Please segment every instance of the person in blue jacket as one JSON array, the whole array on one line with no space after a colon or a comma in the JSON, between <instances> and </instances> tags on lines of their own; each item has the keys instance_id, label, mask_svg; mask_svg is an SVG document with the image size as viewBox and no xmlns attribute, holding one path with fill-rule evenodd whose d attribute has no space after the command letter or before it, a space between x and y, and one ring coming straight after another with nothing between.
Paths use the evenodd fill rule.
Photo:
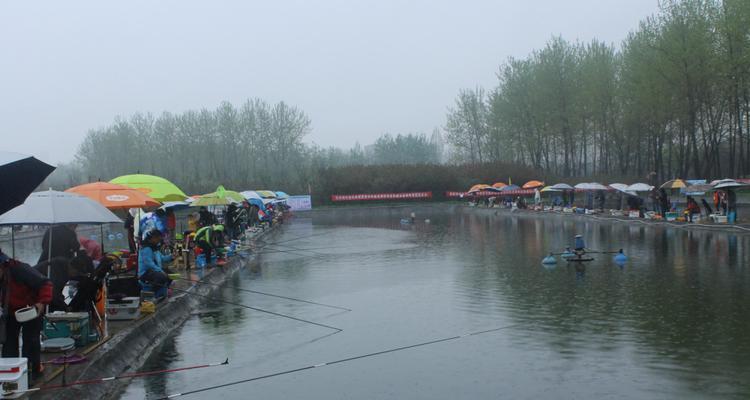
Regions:
<instances>
[{"instance_id":1,"label":"person in blue jacket","mask_svg":"<svg viewBox=\"0 0 750 400\"><path fill-rule=\"evenodd\" d=\"M168 287L171 282L163 267L163 262L169 262L169 256L164 256L159 249L162 239L162 233L157 229L151 229L144 234L138 258L138 279L157 288Z\"/></svg>"}]
</instances>

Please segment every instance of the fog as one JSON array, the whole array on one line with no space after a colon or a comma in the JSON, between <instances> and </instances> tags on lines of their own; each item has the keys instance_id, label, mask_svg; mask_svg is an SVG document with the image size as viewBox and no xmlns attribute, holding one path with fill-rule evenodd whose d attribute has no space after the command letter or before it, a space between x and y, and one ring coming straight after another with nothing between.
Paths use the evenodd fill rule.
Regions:
<instances>
[{"instance_id":1,"label":"fog","mask_svg":"<svg viewBox=\"0 0 750 400\"><path fill-rule=\"evenodd\" d=\"M189 109L214 108L223 100L238 104L251 97L287 102L304 110L312 120L312 131L306 140L322 145L348 147L358 141L367 144L383 133L429 132L445 124L445 114L460 88L494 87L498 66L510 56L521 57L542 46L554 35L585 41L595 38L618 44L643 18L657 11L657 0L514 1L297 1L275 2L219 1L38 2L4 2L0 7L0 46L3 56L0 65L0 133L6 150L31 153L53 163L71 160L87 130L112 123L115 117L140 112L179 112Z\"/></svg>"}]
</instances>

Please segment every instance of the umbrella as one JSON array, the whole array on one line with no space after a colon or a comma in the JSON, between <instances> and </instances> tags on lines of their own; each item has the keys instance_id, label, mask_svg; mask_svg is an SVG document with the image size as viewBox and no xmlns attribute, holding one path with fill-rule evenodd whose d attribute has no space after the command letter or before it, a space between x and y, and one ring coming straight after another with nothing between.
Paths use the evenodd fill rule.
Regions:
<instances>
[{"instance_id":1,"label":"umbrella","mask_svg":"<svg viewBox=\"0 0 750 400\"><path fill-rule=\"evenodd\" d=\"M492 187L496 189L501 189L508 185L502 182L497 182L492 185Z\"/></svg>"},{"instance_id":2,"label":"umbrella","mask_svg":"<svg viewBox=\"0 0 750 400\"><path fill-rule=\"evenodd\" d=\"M259 194L254 191L253 191L247 190L249 191L244 191L240 193L243 196L247 199L262 199L262 198Z\"/></svg>"},{"instance_id":3,"label":"umbrella","mask_svg":"<svg viewBox=\"0 0 750 400\"><path fill-rule=\"evenodd\" d=\"M185 201L172 201L170 202L166 202L162 204L161 209L171 209L176 210L185 208L189 207L190 203L191 202Z\"/></svg>"},{"instance_id":4,"label":"umbrella","mask_svg":"<svg viewBox=\"0 0 750 400\"><path fill-rule=\"evenodd\" d=\"M87 197L103 205L109 209L122 209L139 208L158 207L160 203L138 190L126 186L103 182L96 182L77 186L66 190L66 192L79 194Z\"/></svg>"},{"instance_id":5,"label":"umbrella","mask_svg":"<svg viewBox=\"0 0 750 400\"><path fill-rule=\"evenodd\" d=\"M544 182L543 182L536 180L532 180L527 182L521 187L524 189L533 189L538 188L544 186Z\"/></svg>"},{"instance_id":6,"label":"umbrella","mask_svg":"<svg viewBox=\"0 0 750 400\"><path fill-rule=\"evenodd\" d=\"M287 199L291 196L286 193L281 191L276 191L275 193L277 197L277 198L282 199Z\"/></svg>"},{"instance_id":7,"label":"umbrella","mask_svg":"<svg viewBox=\"0 0 750 400\"><path fill-rule=\"evenodd\" d=\"M0 225L43 225L66 224L89 224L122 223L120 219L108 209L87 197L77 194L50 190L32 193L23 204L0 216Z\"/></svg>"},{"instance_id":8,"label":"umbrella","mask_svg":"<svg viewBox=\"0 0 750 400\"><path fill-rule=\"evenodd\" d=\"M473 185L469 190L468 193L472 193L481 191L492 187L492 186L485 184L475 184L477 185Z\"/></svg>"},{"instance_id":9,"label":"umbrella","mask_svg":"<svg viewBox=\"0 0 750 400\"><path fill-rule=\"evenodd\" d=\"M559 189L552 186L547 186L540 190L540 192L561 192L562 190L563 189Z\"/></svg>"},{"instance_id":10,"label":"umbrella","mask_svg":"<svg viewBox=\"0 0 750 400\"><path fill-rule=\"evenodd\" d=\"M244 196L239 193L235 191L225 189L221 184L213 194L215 194L219 197L226 198L233 202L240 203L246 200Z\"/></svg>"},{"instance_id":11,"label":"umbrella","mask_svg":"<svg viewBox=\"0 0 750 400\"><path fill-rule=\"evenodd\" d=\"M628 188L629 186L625 184L619 183L613 183L608 186L620 192L633 196L637 196L637 192L629 191Z\"/></svg>"},{"instance_id":12,"label":"umbrella","mask_svg":"<svg viewBox=\"0 0 750 400\"><path fill-rule=\"evenodd\" d=\"M636 192L650 192L654 187L645 183L634 183L636 184L632 184L627 187L627 191Z\"/></svg>"},{"instance_id":13,"label":"umbrella","mask_svg":"<svg viewBox=\"0 0 750 400\"><path fill-rule=\"evenodd\" d=\"M37 186L39 186L44 180L55 168L31 156L16 153L0 151L0 192L2 195L0 198L0 215L17 206L21 205Z\"/></svg>"},{"instance_id":14,"label":"umbrella","mask_svg":"<svg viewBox=\"0 0 750 400\"><path fill-rule=\"evenodd\" d=\"M275 198L277 197L275 193L275 192L267 190L260 190L256 191L261 197L265 199L270 198Z\"/></svg>"},{"instance_id":15,"label":"umbrella","mask_svg":"<svg viewBox=\"0 0 750 400\"><path fill-rule=\"evenodd\" d=\"M607 190L609 189L605 186L601 184L593 182L594 183L582 183L576 184L574 188L576 189L583 190Z\"/></svg>"},{"instance_id":16,"label":"umbrella","mask_svg":"<svg viewBox=\"0 0 750 400\"><path fill-rule=\"evenodd\" d=\"M131 188L138 189L142 191L152 198L160 202L171 201L181 201L186 199L187 195L175 185L166 179L157 176L141 174L134 174L132 175L126 175L118 177L110 181L111 183L123 185Z\"/></svg>"},{"instance_id":17,"label":"umbrella","mask_svg":"<svg viewBox=\"0 0 750 400\"><path fill-rule=\"evenodd\" d=\"M686 183L681 179L674 179L666 182L659 187L662 189L679 189L687 187Z\"/></svg>"},{"instance_id":18,"label":"umbrella","mask_svg":"<svg viewBox=\"0 0 750 400\"><path fill-rule=\"evenodd\" d=\"M732 189L739 188L748 187L749 185L745 183L738 182L734 180L730 179L723 179L716 183L713 187L714 190Z\"/></svg>"},{"instance_id":19,"label":"umbrella","mask_svg":"<svg viewBox=\"0 0 750 400\"><path fill-rule=\"evenodd\" d=\"M260 210L264 210L265 212L265 204L262 199L256 198L249 198L247 201L252 205L257 206Z\"/></svg>"},{"instance_id":20,"label":"umbrella","mask_svg":"<svg viewBox=\"0 0 750 400\"><path fill-rule=\"evenodd\" d=\"M517 190L522 189L518 186L513 184L510 184L501 189L501 192L508 191Z\"/></svg>"},{"instance_id":21,"label":"umbrella","mask_svg":"<svg viewBox=\"0 0 750 400\"><path fill-rule=\"evenodd\" d=\"M556 190L574 190L574 187L565 183L560 183L556 184L549 187L552 188Z\"/></svg>"},{"instance_id":22,"label":"umbrella","mask_svg":"<svg viewBox=\"0 0 750 400\"><path fill-rule=\"evenodd\" d=\"M226 206L235 202L226 197L221 197L213 193L202 196L191 203L190 204L191 207L212 206Z\"/></svg>"}]
</instances>

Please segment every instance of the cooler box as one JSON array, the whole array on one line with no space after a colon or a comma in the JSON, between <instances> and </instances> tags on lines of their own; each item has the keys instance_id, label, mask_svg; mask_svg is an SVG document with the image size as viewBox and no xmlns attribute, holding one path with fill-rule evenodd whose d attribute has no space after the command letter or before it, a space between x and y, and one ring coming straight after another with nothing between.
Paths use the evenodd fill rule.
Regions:
<instances>
[{"instance_id":1,"label":"cooler box","mask_svg":"<svg viewBox=\"0 0 750 400\"><path fill-rule=\"evenodd\" d=\"M137 319L140 315L140 297L125 297L120 300L112 299L107 299L107 314L109 320L132 320Z\"/></svg>"},{"instance_id":2,"label":"cooler box","mask_svg":"<svg viewBox=\"0 0 750 400\"><path fill-rule=\"evenodd\" d=\"M84 346L91 342L92 336L90 330L89 314L85 312L71 312L67 313L55 312L47 315L44 324L44 328L43 332L45 337L50 338L63 338L68 337L74 339L77 347Z\"/></svg>"},{"instance_id":3,"label":"cooler box","mask_svg":"<svg viewBox=\"0 0 750 400\"><path fill-rule=\"evenodd\" d=\"M20 357L22 358L0 358L0 383L2 386L2 392L19 392L21 393L0 394L0 399L13 399L18 398L25 394L24 391L28 389L28 362L26 358Z\"/></svg>"}]
</instances>

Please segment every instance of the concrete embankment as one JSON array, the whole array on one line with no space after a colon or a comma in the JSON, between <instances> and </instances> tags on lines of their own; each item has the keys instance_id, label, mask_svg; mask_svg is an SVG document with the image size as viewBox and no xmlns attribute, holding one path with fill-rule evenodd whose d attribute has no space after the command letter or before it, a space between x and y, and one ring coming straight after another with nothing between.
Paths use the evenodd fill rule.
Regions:
<instances>
[{"instance_id":1,"label":"concrete embankment","mask_svg":"<svg viewBox=\"0 0 750 400\"><path fill-rule=\"evenodd\" d=\"M184 277L194 280L201 280L206 283L193 285L183 280L174 282L181 291L175 291L174 296L161 303L155 313L139 319L113 335L106 341L86 355L88 361L80 365L68 366L65 372L65 378L67 382L97 379L104 377L115 376L136 371L143 366L152 351L162 344L165 339L188 319L192 311L206 301L205 296L210 296L216 291L220 290L223 283L253 259L254 255L234 256L222 267L215 268L207 272L202 278L198 276L196 270L180 272ZM45 390L31 394L31 399L67 400L112 399L118 398L129 383L129 378L87 385L71 386L63 389ZM47 382L45 386L63 383L59 370L53 380ZM185 290L194 294L180 292Z\"/></svg>"}]
</instances>

